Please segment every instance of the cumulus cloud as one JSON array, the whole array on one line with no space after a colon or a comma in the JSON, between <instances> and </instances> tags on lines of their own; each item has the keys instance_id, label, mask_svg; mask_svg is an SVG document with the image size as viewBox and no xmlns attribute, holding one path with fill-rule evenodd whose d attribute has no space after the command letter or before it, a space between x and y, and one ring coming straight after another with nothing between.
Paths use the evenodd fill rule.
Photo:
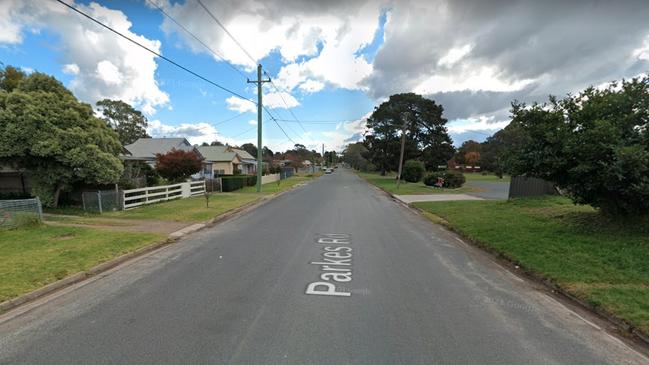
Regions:
<instances>
[{"instance_id":1,"label":"cumulus cloud","mask_svg":"<svg viewBox=\"0 0 649 365\"><path fill-rule=\"evenodd\" d=\"M154 56L129 42L118 37L57 3L31 0L27 1L0 1L0 26L1 32L0 43L22 43L22 33L26 31L37 31L45 28L56 33L60 36L59 50L64 72L75 76L69 85L75 94L81 99L92 104L104 98L120 99L136 106L148 114L153 114L157 108L168 104L169 96L160 89L155 77L157 65ZM132 24L123 12L92 2L88 5L80 4L72 4L76 7L155 51L160 52L160 42L137 34L132 31Z\"/></svg>"},{"instance_id":2,"label":"cumulus cloud","mask_svg":"<svg viewBox=\"0 0 649 365\"><path fill-rule=\"evenodd\" d=\"M372 41L377 27L382 4L378 1L328 1L314 2L274 0L269 1L245 0L234 2L206 3L207 8L223 23L250 55L240 49L238 45L223 32L209 15L195 2L190 1L174 4L158 2L169 13L227 61L251 70L256 66L256 62L274 52L278 52L285 64L278 73L278 83L283 90L290 91L302 84L300 91L313 92L322 89L324 83L330 83L338 87L353 89L360 89L360 81L371 73L372 65L358 51ZM193 52L209 52L203 46L177 27L172 21L164 19L163 31L177 33Z\"/></svg>"},{"instance_id":3,"label":"cumulus cloud","mask_svg":"<svg viewBox=\"0 0 649 365\"><path fill-rule=\"evenodd\" d=\"M249 101L235 96L231 96L226 99L226 105L229 110L237 111L241 113L246 112L256 112L257 110L256 105Z\"/></svg>"},{"instance_id":4,"label":"cumulus cloud","mask_svg":"<svg viewBox=\"0 0 649 365\"><path fill-rule=\"evenodd\" d=\"M498 114L496 120L507 114L509 103L515 99L530 101L546 99L548 94L561 95L579 90L588 85L635 75L649 67L649 25L646 21L649 11L645 1L633 0L618 2L516 0L510 1L489 0L485 1L412 0L397 3L391 9L385 28L385 40L374 60L374 72L364 81L371 96L378 99L393 93L415 91L426 95L442 104L449 119L476 117L488 113ZM494 121L487 121L491 128Z\"/></svg>"}]
</instances>

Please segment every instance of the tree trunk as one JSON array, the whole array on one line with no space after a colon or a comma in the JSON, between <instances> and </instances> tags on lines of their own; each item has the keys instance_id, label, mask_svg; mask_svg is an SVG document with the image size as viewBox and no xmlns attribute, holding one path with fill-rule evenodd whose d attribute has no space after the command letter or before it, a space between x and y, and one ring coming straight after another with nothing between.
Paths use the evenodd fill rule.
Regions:
<instances>
[{"instance_id":1,"label":"tree trunk","mask_svg":"<svg viewBox=\"0 0 649 365\"><path fill-rule=\"evenodd\" d=\"M59 199L62 188L62 186L58 185L57 186L54 193L52 206L53 208L57 208L58 206Z\"/></svg>"}]
</instances>

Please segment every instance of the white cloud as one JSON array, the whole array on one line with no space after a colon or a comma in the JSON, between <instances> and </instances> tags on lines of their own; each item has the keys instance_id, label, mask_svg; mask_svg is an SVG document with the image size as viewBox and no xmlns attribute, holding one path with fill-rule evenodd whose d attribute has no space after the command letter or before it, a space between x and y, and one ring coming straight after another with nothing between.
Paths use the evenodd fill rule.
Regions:
<instances>
[{"instance_id":1,"label":"white cloud","mask_svg":"<svg viewBox=\"0 0 649 365\"><path fill-rule=\"evenodd\" d=\"M73 63L69 64L65 64L63 67L62 71L67 74L77 75L80 71L79 66Z\"/></svg>"},{"instance_id":2,"label":"white cloud","mask_svg":"<svg viewBox=\"0 0 649 365\"><path fill-rule=\"evenodd\" d=\"M148 123L147 133L153 137L179 137L186 138L192 144L202 144L203 142L210 143L216 140L223 140L223 139L218 132L215 127L208 123L203 122L194 124L188 123L183 123L177 126L165 124L158 120L153 120Z\"/></svg>"},{"instance_id":3,"label":"white cloud","mask_svg":"<svg viewBox=\"0 0 649 365\"><path fill-rule=\"evenodd\" d=\"M308 78L314 79L348 89L361 89L360 81L371 73L372 67L358 51L372 41L377 28L381 5L378 0L335 3L331 2L295 3L288 6L282 1L272 1L243 0L236 2L220 2L206 5L231 32L255 60L260 60L276 50L287 64L279 71L278 78L283 90L290 91ZM209 15L193 2L164 5L167 11L175 18L228 61L251 70L257 65L215 23ZM176 32L194 52L210 52L165 18L163 29L167 32ZM318 84L310 83L302 88L306 91L316 88L323 89ZM307 60L296 61L304 56Z\"/></svg>"},{"instance_id":4,"label":"white cloud","mask_svg":"<svg viewBox=\"0 0 649 365\"><path fill-rule=\"evenodd\" d=\"M475 130L482 131L486 130L493 131L499 130L507 126L510 122L509 120L503 121L495 121L495 118L492 116L481 116L477 118L468 118L470 119L452 121L447 124L447 128L449 132L454 133L462 133Z\"/></svg>"},{"instance_id":5,"label":"white cloud","mask_svg":"<svg viewBox=\"0 0 649 365\"><path fill-rule=\"evenodd\" d=\"M449 67L453 65L459 61L467 55L473 49L473 45L467 44L463 46L450 49L446 55L439 59L438 66L444 66Z\"/></svg>"},{"instance_id":6,"label":"white cloud","mask_svg":"<svg viewBox=\"0 0 649 365\"><path fill-rule=\"evenodd\" d=\"M249 119L248 124L253 125L255 125L255 127L258 123L258 121L256 120L250 120Z\"/></svg>"},{"instance_id":7,"label":"white cloud","mask_svg":"<svg viewBox=\"0 0 649 365\"><path fill-rule=\"evenodd\" d=\"M272 109L277 108L284 108L282 109L292 108L296 107L300 105L299 101L290 94L286 92L272 92L263 95L263 102L265 106Z\"/></svg>"},{"instance_id":8,"label":"white cloud","mask_svg":"<svg viewBox=\"0 0 649 365\"><path fill-rule=\"evenodd\" d=\"M309 93L315 93L321 90L325 87L325 84L319 81L309 79L299 85L299 89L304 92Z\"/></svg>"},{"instance_id":9,"label":"white cloud","mask_svg":"<svg viewBox=\"0 0 649 365\"><path fill-rule=\"evenodd\" d=\"M160 89L155 77L157 66L154 55L104 29L57 3L30 0L24 1L0 2L0 27L1 31L0 43L18 43L22 41L21 33L27 29L35 32L44 28L59 34L60 42L57 46L61 53L59 58L63 63L63 71L75 76L69 85L77 97L92 104L104 98L120 99L133 105L151 116L157 108L169 104L169 95ZM81 4L72 4L76 7L155 51L160 53L160 42L131 32L132 24L120 10L113 10L94 2L87 5Z\"/></svg>"},{"instance_id":10,"label":"white cloud","mask_svg":"<svg viewBox=\"0 0 649 365\"><path fill-rule=\"evenodd\" d=\"M507 92L520 90L535 81L532 79L520 80L512 82L508 82L499 78L495 70L490 67L485 66L481 68L456 74L443 75L435 74L426 79L418 85L414 87L414 92L422 94L431 94L441 92L447 92L467 90L474 91L490 91Z\"/></svg>"},{"instance_id":11,"label":"white cloud","mask_svg":"<svg viewBox=\"0 0 649 365\"><path fill-rule=\"evenodd\" d=\"M241 112L241 113L246 112L256 112L257 110L256 105L249 101L235 96L231 96L226 99L227 108L230 110Z\"/></svg>"},{"instance_id":12,"label":"white cloud","mask_svg":"<svg viewBox=\"0 0 649 365\"><path fill-rule=\"evenodd\" d=\"M97 64L97 73L98 77L102 79L105 83L114 85L122 82L123 78L117 66L116 66L109 61L105 60L101 61Z\"/></svg>"}]
</instances>

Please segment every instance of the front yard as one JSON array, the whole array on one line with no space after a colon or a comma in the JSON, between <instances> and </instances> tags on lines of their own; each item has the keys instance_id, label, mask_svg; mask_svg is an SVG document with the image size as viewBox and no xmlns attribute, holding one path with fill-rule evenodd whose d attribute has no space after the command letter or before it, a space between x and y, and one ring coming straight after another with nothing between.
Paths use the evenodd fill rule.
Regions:
<instances>
[{"instance_id":1,"label":"front yard","mask_svg":"<svg viewBox=\"0 0 649 365\"><path fill-rule=\"evenodd\" d=\"M162 202L125 211L108 212L101 215L84 213L77 209L49 209L46 224L0 231L0 302L13 298L70 275L87 270L100 263L165 239L168 233L164 228L170 227L169 231L194 223L208 220L274 193L280 192L309 181L318 176L293 176L278 183L270 183L263 186L262 194L257 194L254 186L236 192L210 194L208 208L204 196Z\"/></svg>"},{"instance_id":2,"label":"front yard","mask_svg":"<svg viewBox=\"0 0 649 365\"><path fill-rule=\"evenodd\" d=\"M414 203L432 220L449 226L474 241L500 253L523 267L551 280L567 291L606 311L626 320L643 331L649 334L649 219L610 220L588 206L575 206L568 199L559 197L547 197L500 201L463 201Z\"/></svg>"},{"instance_id":3,"label":"front yard","mask_svg":"<svg viewBox=\"0 0 649 365\"><path fill-rule=\"evenodd\" d=\"M163 240L165 236L149 233L125 232L74 227L65 227L41 225L2 231L0 235L0 302L13 298L75 273L84 271L100 263L145 246Z\"/></svg>"}]
</instances>

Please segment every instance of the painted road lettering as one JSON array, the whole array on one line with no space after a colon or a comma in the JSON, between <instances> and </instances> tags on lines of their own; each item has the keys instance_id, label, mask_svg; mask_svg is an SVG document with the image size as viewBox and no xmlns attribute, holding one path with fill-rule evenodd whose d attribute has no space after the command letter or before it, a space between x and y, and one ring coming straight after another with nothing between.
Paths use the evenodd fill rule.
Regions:
<instances>
[{"instance_id":1,"label":"painted road lettering","mask_svg":"<svg viewBox=\"0 0 649 365\"><path fill-rule=\"evenodd\" d=\"M335 284L340 283L347 283L352 281L352 248L348 247L351 243L351 236L348 234L334 233L336 234L324 234L319 236L316 241L319 244L327 245L323 247L322 258L318 261L313 261L309 263L315 265L319 265L321 272L319 276L320 281L315 281L308 284L306 290L306 294L311 295L341 296L346 297L351 296L351 292L347 291Z\"/></svg>"}]
</instances>

